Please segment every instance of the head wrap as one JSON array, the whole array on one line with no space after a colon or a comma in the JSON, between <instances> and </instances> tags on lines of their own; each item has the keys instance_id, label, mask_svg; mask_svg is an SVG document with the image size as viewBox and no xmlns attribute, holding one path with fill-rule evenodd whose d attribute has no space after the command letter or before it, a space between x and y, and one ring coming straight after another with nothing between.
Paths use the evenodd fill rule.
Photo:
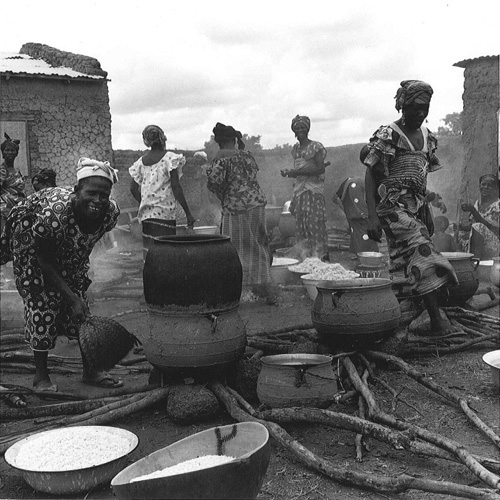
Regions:
<instances>
[{"instance_id":1,"label":"head wrap","mask_svg":"<svg viewBox=\"0 0 500 500\"><path fill-rule=\"evenodd\" d=\"M106 178L114 184L118 181L117 170L111 167L110 162L103 162L96 160L83 157L79 159L77 169L77 182L84 178L97 176Z\"/></svg>"},{"instance_id":2,"label":"head wrap","mask_svg":"<svg viewBox=\"0 0 500 500\"><path fill-rule=\"evenodd\" d=\"M6 133L4 133L5 140L0 144L0 148L1 152L3 152L8 144L14 145L17 151L19 148L20 140L16 139L15 140L11 139L9 135Z\"/></svg>"},{"instance_id":3,"label":"head wrap","mask_svg":"<svg viewBox=\"0 0 500 500\"><path fill-rule=\"evenodd\" d=\"M295 128L298 124L302 124L306 126L308 132L310 129L310 121L309 117L305 116L297 115L292 120L291 125L291 129L294 133L295 132Z\"/></svg>"},{"instance_id":4,"label":"head wrap","mask_svg":"<svg viewBox=\"0 0 500 500\"><path fill-rule=\"evenodd\" d=\"M196 157L201 157L205 160L209 159L208 158L207 154L203 151L198 151L194 153L195 158Z\"/></svg>"},{"instance_id":5,"label":"head wrap","mask_svg":"<svg viewBox=\"0 0 500 500\"><path fill-rule=\"evenodd\" d=\"M233 140L236 138L238 142L238 148L243 150L245 146L242 140L242 134L231 126L227 126L219 122L218 121L213 129L214 139L219 145L228 141Z\"/></svg>"},{"instance_id":6,"label":"head wrap","mask_svg":"<svg viewBox=\"0 0 500 500\"><path fill-rule=\"evenodd\" d=\"M494 181L497 186L498 186L500 182L498 178L493 174L484 174L486 175L482 175L479 179L479 183L480 185L482 181L486 179L490 179Z\"/></svg>"},{"instance_id":7,"label":"head wrap","mask_svg":"<svg viewBox=\"0 0 500 500\"><path fill-rule=\"evenodd\" d=\"M50 169L42 169L41 171L34 175L32 179L32 183L39 182L55 186L56 184L56 173L54 170Z\"/></svg>"},{"instance_id":8,"label":"head wrap","mask_svg":"<svg viewBox=\"0 0 500 500\"><path fill-rule=\"evenodd\" d=\"M156 144L157 144L164 148L166 144L167 140L166 136L163 131L159 126L155 125L149 125L145 127L142 133L144 143L148 148Z\"/></svg>"},{"instance_id":9,"label":"head wrap","mask_svg":"<svg viewBox=\"0 0 500 500\"><path fill-rule=\"evenodd\" d=\"M433 93L432 87L428 83L417 80L406 80L401 82L401 87L398 89L395 97L396 103L395 107L399 111L414 102L420 104L429 104Z\"/></svg>"}]
</instances>

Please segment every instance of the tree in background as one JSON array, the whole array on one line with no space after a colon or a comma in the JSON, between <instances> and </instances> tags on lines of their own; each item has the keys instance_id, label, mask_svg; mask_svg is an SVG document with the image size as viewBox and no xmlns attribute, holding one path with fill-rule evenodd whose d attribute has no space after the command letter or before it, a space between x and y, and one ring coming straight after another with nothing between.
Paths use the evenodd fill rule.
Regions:
<instances>
[{"instance_id":1,"label":"tree in background","mask_svg":"<svg viewBox=\"0 0 500 500\"><path fill-rule=\"evenodd\" d=\"M261 136L250 136L244 133L242 139L245 144L245 149L250 152L255 156L263 153L263 149L261 143L260 145ZM204 150L208 157L208 161L212 161L220 147L218 145L214 139L214 135L210 135L210 140L204 143Z\"/></svg>"},{"instance_id":2,"label":"tree in background","mask_svg":"<svg viewBox=\"0 0 500 500\"><path fill-rule=\"evenodd\" d=\"M453 112L455 113L448 114L440 121L444 121L445 125L438 128L437 133L438 136L458 136L462 135L463 125L463 121L462 112Z\"/></svg>"}]
</instances>

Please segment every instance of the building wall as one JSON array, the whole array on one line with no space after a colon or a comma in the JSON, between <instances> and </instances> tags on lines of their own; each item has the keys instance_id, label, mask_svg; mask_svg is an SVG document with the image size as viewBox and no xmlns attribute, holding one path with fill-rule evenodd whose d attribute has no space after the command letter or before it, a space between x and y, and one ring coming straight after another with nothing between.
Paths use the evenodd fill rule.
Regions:
<instances>
[{"instance_id":1,"label":"building wall","mask_svg":"<svg viewBox=\"0 0 500 500\"><path fill-rule=\"evenodd\" d=\"M469 61L464 70L463 117L463 136L465 152L460 195L464 201L473 202L478 199L479 193L478 185L480 176L486 173L492 173L497 174L499 162L498 153L499 135L499 125L498 120L500 105L499 72L499 57L481 59Z\"/></svg>"},{"instance_id":2,"label":"building wall","mask_svg":"<svg viewBox=\"0 0 500 500\"><path fill-rule=\"evenodd\" d=\"M8 80L2 76L0 83L1 121L26 121L28 134L28 155L29 175L32 176L43 168L51 168L57 172L57 185L73 185L76 179L75 172L78 159L83 156L112 161L111 120L107 82L105 79L95 81L71 80L11 76ZM31 184L27 182L27 192L31 192Z\"/></svg>"}]
</instances>

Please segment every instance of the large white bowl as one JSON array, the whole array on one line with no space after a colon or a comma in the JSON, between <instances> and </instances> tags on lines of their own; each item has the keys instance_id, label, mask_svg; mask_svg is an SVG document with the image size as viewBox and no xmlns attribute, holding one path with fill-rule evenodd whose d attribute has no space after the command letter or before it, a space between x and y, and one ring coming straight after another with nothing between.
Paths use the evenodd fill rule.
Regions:
<instances>
[{"instance_id":1,"label":"large white bowl","mask_svg":"<svg viewBox=\"0 0 500 500\"><path fill-rule=\"evenodd\" d=\"M75 426L41 432L27 437L17 442L8 448L4 456L6 462L12 467L20 471L25 481L34 489L41 492L57 495L71 495L89 491L97 486L110 482L113 477L125 467L128 455L137 448L139 441L138 437L132 432L120 428L101 426ZM20 455L31 449L36 450L35 440L49 436L56 441L59 432L64 431L66 436L68 429L84 429L89 431L91 435L105 443L110 443L115 439L126 443L122 453L105 462L82 468L69 470L31 470L25 466L21 466L19 461ZM92 456L95 445L89 440L87 456ZM71 439L66 439L66 445L71 448Z\"/></svg>"},{"instance_id":2,"label":"large white bowl","mask_svg":"<svg viewBox=\"0 0 500 500\"><path fill-rule=\"evenodd\" d=\"M493 383L497 389L500 389L500 350L494 350L496 351L491 351L483 355L482 359L490 368L491 375Z\"/></svg>"},{"instance_id":3,"label":"large white bowl","mask_svg":"<svg viewBox=\"0 0 500 500\"><path fill-rule=\"evenodd\" d=\"M274 257L271 267L271 275L275 283L284 284L291 284L297 282L295 274L289 271L288 267L294 265L298 264L299 260L295 259L283 257Z\"/></svg>"},{"instance_id":4,"label":"large white bowl","mask_svg":"<svg viewBox=\"0 0 500 500\"><path fill-rule=\"evenodd\" d=\"M320 283L326 281L323 279L310 279L302 278L302 281L304 285L311 300L313 301L315 300L318 293L316 286Z\"/></svg>"}]
</instances>

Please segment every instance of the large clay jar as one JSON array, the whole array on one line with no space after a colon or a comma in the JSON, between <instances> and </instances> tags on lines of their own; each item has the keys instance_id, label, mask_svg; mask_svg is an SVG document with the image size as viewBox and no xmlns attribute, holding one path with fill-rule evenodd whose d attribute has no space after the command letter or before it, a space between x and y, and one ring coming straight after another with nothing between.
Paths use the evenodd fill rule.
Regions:
<instances>
[{"instance_id":1,"label":"large clay jar","mask_svg":"<svg viewBox=\"0 0 500 500\"><path fill-rule=\"evenodd\" d=\"M332 367L332 358L324 355L306 354L284 354L280 355L266 356L261 358L262 366L257 382L257 395L261 403L274 408L301 406L327 407L332 403L337 392L337 380Z\"/></svg>"},{"instance_id":2,"label":"large clay jar","mask_svg":"<svg viewBox=\"0 0 500 500\"><path fill-rule=\"evenodd\" d=\"M498 288L500 287L500 257L497 257L493 258L493 264L490 273L490 280L491 284L492 284Z\"/></svg>"},{"instance_id":3,"label":"large clay jar","mask_svg":"<svg viewBox=\"0 0 500 500\"><path fill-rule=\"evenodd\" d=\"M185 235L181 236L164 236L157 238L147 254L143 274L144 293L149 315L147 323L137 335L142 342L145 356L153 365L163 370L171 369L226 366L242 357L246 343L245 326L238 312L239 303L242 287L242 267L236 250L227 236L213 235Z\"/></svg>"},{"instance_id":4,"label":"large clay jar","mask_svg":"<svg viewBox=\"0 0 500 500\"><path fill-rule=\"evenodd\" d=\"M448 292L448 296L446 300L446 305L457 305L462 304L473 297L479 286L479 271L478 273L479 260L472 253L456 252L442 252L442 255L446 257L452 265L458 278L458 285L447 285Z\"/></svg>"},{"instance_id":5,"label":"large clay jar","mask_svg":"<svg viewBox=\"0 0 500 500\"><path fill-rule=\"evenodd\" d=\"M324 342L334 349L350 347L360 348L369 347L375 342L390 336L399 325L401 314L399 303L392 289L392 280L380 278L357 278L349 280L320 282L317 286L318 293L314 302L312 310L312 322L317 331L322 335Z\"/></svg>"}]
</instances>

